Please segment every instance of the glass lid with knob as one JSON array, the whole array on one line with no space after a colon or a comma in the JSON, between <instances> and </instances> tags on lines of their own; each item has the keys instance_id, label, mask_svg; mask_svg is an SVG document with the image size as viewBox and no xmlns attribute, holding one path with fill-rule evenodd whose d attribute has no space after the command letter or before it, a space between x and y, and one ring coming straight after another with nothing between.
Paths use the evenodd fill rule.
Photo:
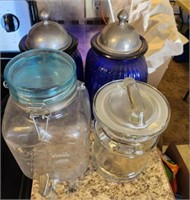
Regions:
<instances>
[{"instance_id":1,"label":"glass lid with knob","mask_svg":"<svg viewBox=\"0 0 190 200\"><path fill-rule=\"evenodd\" d=\"M102 53L108 56L112 56L116 58L133 57L142 55L147 51L148 47L146 40L141 36L140 36L134 28L134 27L127 23L128 17L128 13L124 10L123 10L118 13L117 18L118 16L118 20L119 21L106 25L102 31L94 36L91 41L91 45L97 50Z\"/></svg>"},{"instance_id":2,"label":"glass lid with knob","mask_svg":"<svg viewBox=\"0 0 190 200\"><path fill-rule=\"evenodd\" d=\"M137 82L132 78L129 77L123 80L119 80L110 82L105 85L99 89L94 98L93 105L93 111L96 119L100 121L104 126L111 131L108 131L110 137L120 141L128 141L131 139L140 139L153 136L156 136L162 133L168 125L170 117L170 109L169 104L165 97L155 88L145 83L141 82Z\"/></svg>"}]
</instances>

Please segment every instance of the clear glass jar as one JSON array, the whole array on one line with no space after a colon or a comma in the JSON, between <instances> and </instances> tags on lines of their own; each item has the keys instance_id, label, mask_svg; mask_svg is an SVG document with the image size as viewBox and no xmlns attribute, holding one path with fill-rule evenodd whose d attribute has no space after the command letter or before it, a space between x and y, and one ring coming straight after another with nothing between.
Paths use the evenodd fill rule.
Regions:
<instances>
[{"instance_id":1,"label":"clear glass jar","mask_svg":"<svg viewBox=\"0 0 190 200\"><path fill-rule=\"evenodd\" d=\"M168 103L164 96L157 90L148 84L141 82L137 82L132 78L127 78L123 80L113 81L103 86L96 94L93 103L93 112L95 117L94 132L95 139L93 145L93 163L101 175L107 179L113 181L125 182L138 176L146 166L149 153L156 144L160 136L168 125L170 117L170 108Z\"/></svg>"},{"instance_id":2,"label":"clear glass jar","mask_svg":"<svg viewBox=\"0 0 190 200\"><path fill-rule=\"evenodd\" d=\"M39 50L36 49L25 52L17 56L10 61L6 67L4 73L5 81L9 88L10 96L4 114L2 128L3 136L7 144L24 174L31 179L36 179L40 181L41 188L44 188L50 180L55 183L73 179L82 175L87 169L89 161L89 146L90 142L89 138L90 124L90 106L88 93L83 83L77 82L76 75L76 66L72 58L68 55L60 51L47 49ZM47 187L40 192L44 195L48 193Z\"/></svg>"}]
</instances>

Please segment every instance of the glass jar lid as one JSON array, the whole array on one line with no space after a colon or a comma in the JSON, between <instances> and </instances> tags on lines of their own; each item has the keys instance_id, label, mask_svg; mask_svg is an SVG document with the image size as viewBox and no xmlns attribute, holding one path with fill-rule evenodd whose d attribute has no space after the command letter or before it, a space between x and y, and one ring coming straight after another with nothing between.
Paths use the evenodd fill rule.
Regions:
<instances>
[{"instance_id":1,"label":"glass jar lid","mask_svg":"<svg viewBox=\"0 0 190 200\"><path fill-rule=\"evenodd\" d=\"M113 81L105 85L99 89L94 98L93 105L93 109L96 119L100 121L105 128L111 130L106 132L108 132L110 137L116 140L123 141L133 139L144 138L152 136L156 136L162 133L167 126L169 122L170 116L170 108L167 100L158 90L147 84L142 82L137 82L132 78L127 78L122 80Z\"/></svg>"},{"instance_id":2,"label":"glass jar lid","mask_svg":"<svg viewBox=\"0 0 190 200\"><path fill-rule=\"evenodd\" d=\"M57 23L53 21L48 20L49 18L49 14L46 10L42 10L40 13L40 18L44 21L35 24L31 29L28 34L25 43L25 45L27 49L35 49L48 48L60 50L64 50L68 48L71 44L72 42L72 38L67 32L64 27Z\"/></svg>"},{"instance_id":3,"label":"glass jar lid","mask_svg":"<svg viewBox=\"0 0 190 200\"><path fill-rule=\"evenodd\" d=\"M61 101L69 101L75 93L77 85L76 70L76 66L74 60L67 54L63 52L57 50L49 49L36 49L34 50L29 50L25 52L18 55L9 61L4 70L4 75L5 81L8 86L10 94L16 102L26 105L30 103L44 103L49 106L53 105Z\"/></svg>"},{"instance_id":4,"label":"glass jar lid","mask_svg":"<svg viewBox=\"0 0 190 200\"><path fill-rule=\"evenodd\" d=\"M92 38L91 43L93 47L94 47L101 52L108 55L118 57L118 58L123 57L130 57L143 54L147 51L148 47L146 42L144 38L138 34L134 28L134 27L127 23L128 16L127 11L123 10L118 13L118 21L107 25L104 28L99 34L97 34Z\"/></svg>"}]
</instances>

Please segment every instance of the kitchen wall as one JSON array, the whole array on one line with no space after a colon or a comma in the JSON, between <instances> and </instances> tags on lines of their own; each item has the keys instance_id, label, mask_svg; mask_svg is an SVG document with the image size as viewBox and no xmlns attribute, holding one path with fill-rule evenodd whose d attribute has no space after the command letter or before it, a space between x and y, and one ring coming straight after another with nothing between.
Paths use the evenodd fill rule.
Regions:
<instances>
[{"instance_id":1,"label":"kitchen wall","mask_svg":"<svg viewBox=\"0 0 190 200\"><path fill-rule=\"evenodd\" d=\"M102 18L101 6L100 5L100 0L36 0L39 12L42 8L49 9L50 13L50 19L55 20L63 20L67 21L74 20L80 20L89 19ZM120 10L124 8L128 11L129 11L131 2L131 0L102 0L102 10L103 8L104 17L109 17L110 13L109 5L108 1L111 3L114 13L116 20L117 18L117 14Z\"/></svg>"},{"instance_id":2,"label":"kitchen wall","mask_svg":"<svg viewBox=\"0 0 190 200\"><path fill-rule=\"evenodd\" d=\"M44 8L50 11L50 19L55 20L63 20L67 21L74 20L82 20L84 17L85 10L84 3L85 0L42 0L36 0L38 8L39 11Z\"/></svg>"},{"instance_id":3,"label":"kitchen wall","mask_svg":"<svg viewBox=\"0 0 190 200\"><path fill-rule=\"evenodd\" d=\"M104 25L105 24L101 24L100 20L98 18L98 24L91 23L87 24L86 21L89 20L93 23L96 17L97 19L96 15L99 15L99 11L95 10L96 9L93 5L92 7L92 2L94 2L94 0L36 0L39 13L41 9L46 9L50 11L50 20L58 21L61 25L61 21L65 21L64 26L68 32L72 33L78 40L78 48L81 54L84 64L85 62L87 52L91 46L90 41L92 37L95 33L101 31ZM79 24L77 24L69 23L74 20L79 21ZM107 2L107 0L102 1ZM87 11L86 9L88 9L88 13Z\"/></svg>"},{"instance_id":4,"label":"kitchen wall","mask_svg":"<svg viewBox=\"0 0 190 200\"><path fill-rule=\"evenodd\" d=\"M83 21L85 19L90 19L92 20L98 18L102 18L101 6L100 5L100 0L36 0L38 8L39 11L44 8L49 10L50 12L50 19L59 21L60 20L68 21L75 20ZM117 15L121 9L126 9L129 14L130 7L132 0L102 0L102 7L104 15L104 17L109 18L112 22L110 15L110 9L109 5L111 5L113 10L113 14L116 21L117 19Z\"/></svg>"}]
</instances>

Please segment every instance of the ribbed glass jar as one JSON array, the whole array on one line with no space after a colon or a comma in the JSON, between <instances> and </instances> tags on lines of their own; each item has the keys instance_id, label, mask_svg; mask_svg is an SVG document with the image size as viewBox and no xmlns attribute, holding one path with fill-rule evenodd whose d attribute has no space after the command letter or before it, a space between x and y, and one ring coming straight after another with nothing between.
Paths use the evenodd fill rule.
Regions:
<instances>
[{"instance_id":1,"label":"ribbed glass jar","mask_svg":"<svg viewBox=\"0 0 190 200\"><path fill-rule=\"evenodd\" d=\"M70 50L68 54L74 59L74 60L77 67L76 66L77 79L80 81L84 82L84 74L83 63L81 54L78 49L77 46L74 50L73 48L71 52ZM65 51L66 53L68 52L66 51Z\"/></svg>"},{"instance_id":2,"label":"ribbed glass jar","mask_svg":"<svg viewBox=\"0 0 190 200\"><path fill-rule=\"evenodd\" d=\"M87 52L85 71L85 83L87 88L89 92L91 102L93 101L93 97L100 87L109 82L115 80L123 79L127 77L131 77L135 79L143 82L147 82L148 72L147 64L145 60L144 56L131 58L129 59L113 59L100 54L92 48Z\"/></svg>"}]
</instances>

